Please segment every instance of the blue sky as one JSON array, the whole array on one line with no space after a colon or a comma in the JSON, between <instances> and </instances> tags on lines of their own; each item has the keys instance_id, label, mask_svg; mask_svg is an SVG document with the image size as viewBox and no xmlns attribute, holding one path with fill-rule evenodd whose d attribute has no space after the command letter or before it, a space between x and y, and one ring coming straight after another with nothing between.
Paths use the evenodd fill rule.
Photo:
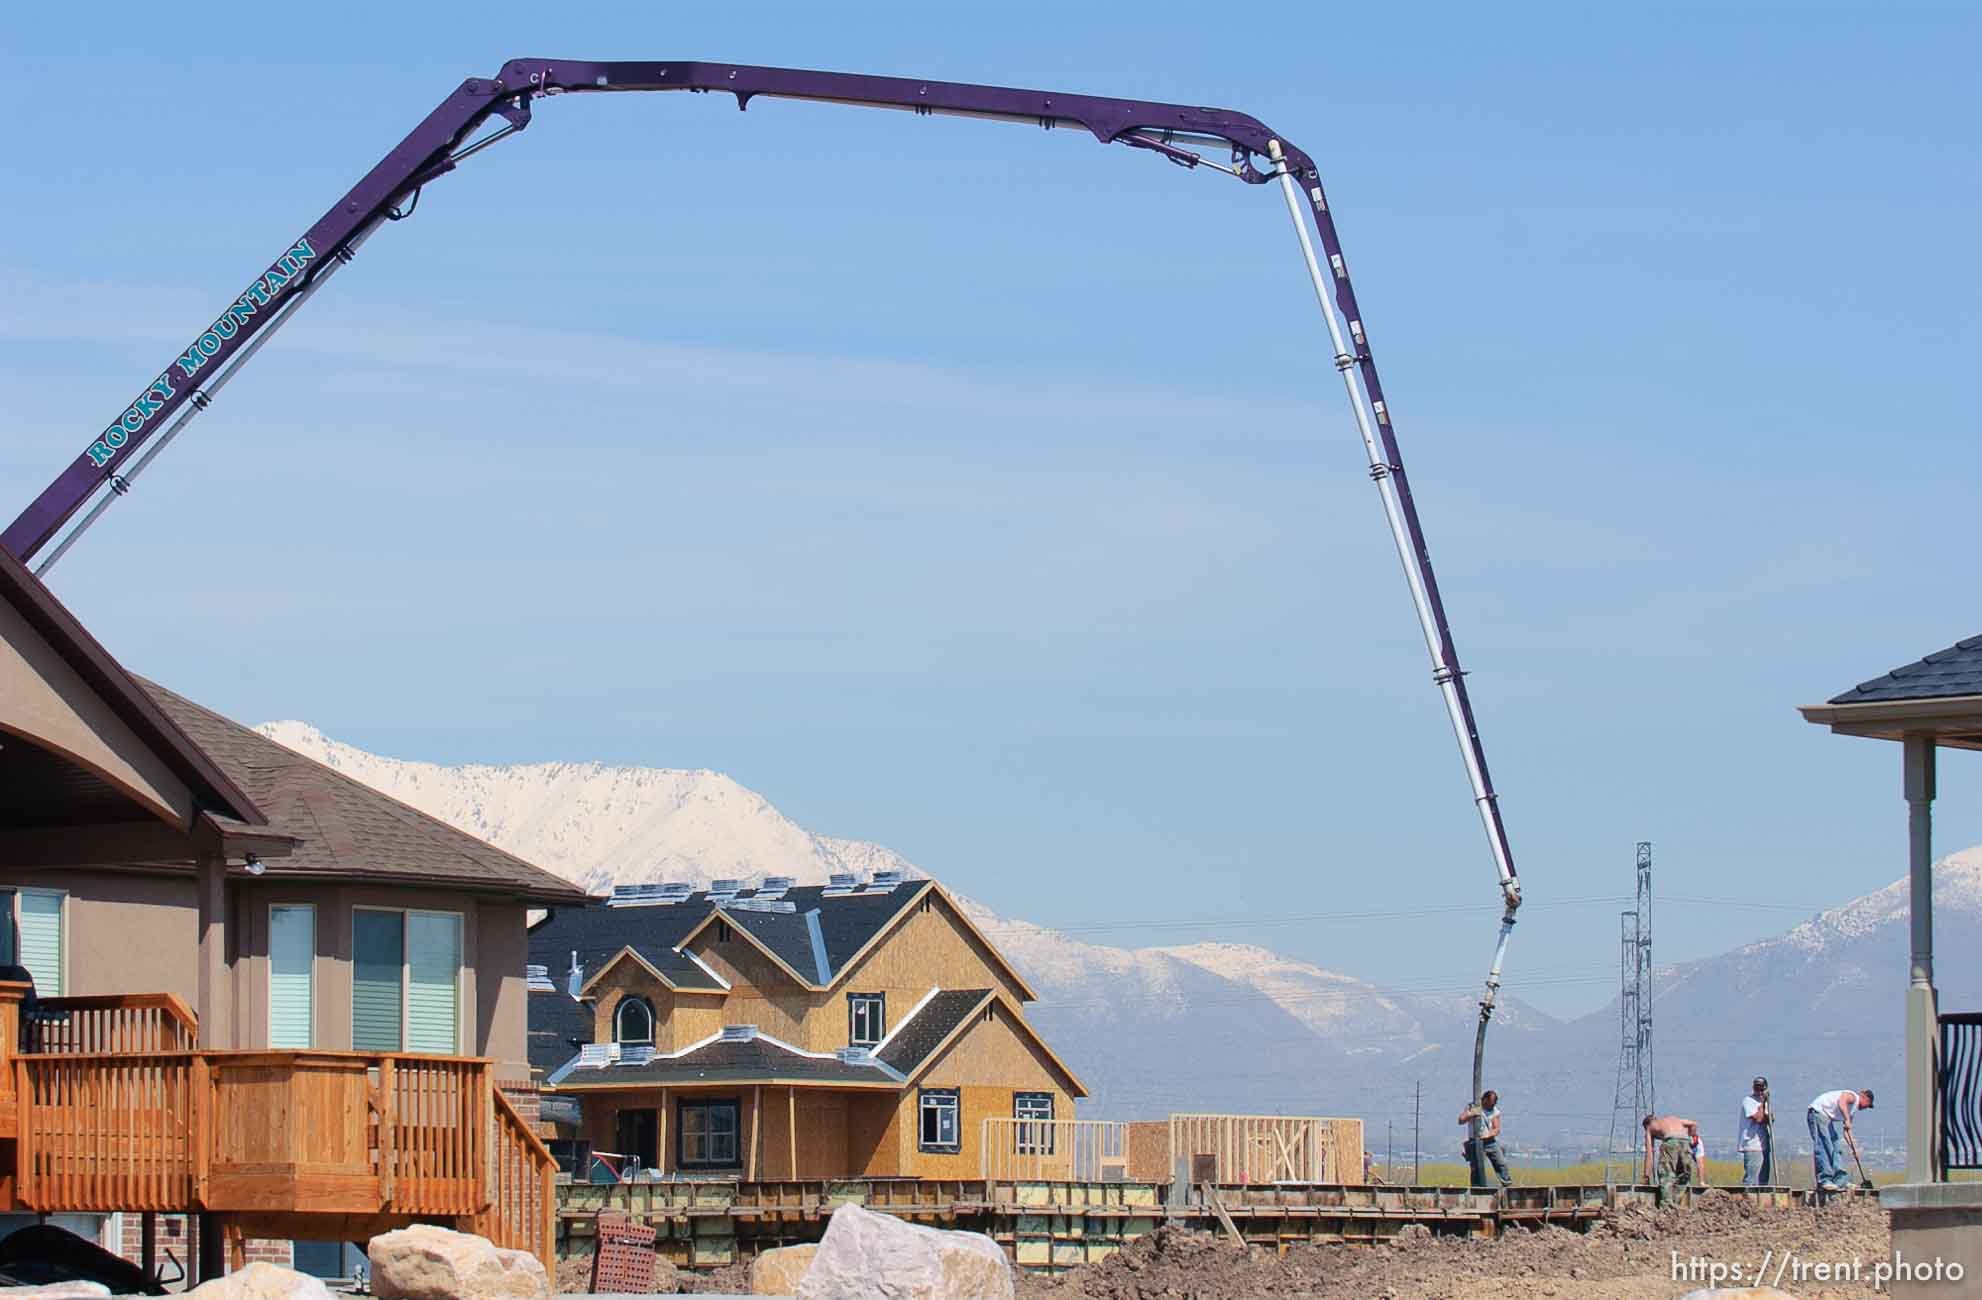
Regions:
<instances>
[{"instance_id":1,"label":"blue sky","mask_svg":"<svg viewBox=\"0 0 1982 1300\"><path fill-rule=\"evenodd\" d=\"M1074 136L827 107L670 96L564 97L540 106L532 128L430 188L415 219L383 231L56 572L54 587L131 666L244 720L298 716L365 748L440 761L582 759L724 769L815 830L881 840L997 909L1129 944L1249 939L1396 987L1471 988L1491 945L1492 873L1279 195ZM1243 29L1198 6L550 5L350 6L320 26L257 6L32 8L8 19L10 162L0 174L0 471L18 509L257 272L456 83L516 55L730 59L1220 104L1259 115L1318 157L1353 265L1533 905L1514 946L1509 987L1556 1011L1600 1004L1614 970L1614 904L1629 883L1633 841L1655 840L1665 893L1770 905L1672 903L1659 914L1667 957L1713 953L1897 877L1904 846L1897 752L1809 728L1792 708L1976 631L1975 283L1974 8L1253 6ZM1951 754L1943 769L1942 846L1982 841L1977 760ZM1461 906L1481 912L1275 923L1275 918Z\"/></svg>"}]
</instances>

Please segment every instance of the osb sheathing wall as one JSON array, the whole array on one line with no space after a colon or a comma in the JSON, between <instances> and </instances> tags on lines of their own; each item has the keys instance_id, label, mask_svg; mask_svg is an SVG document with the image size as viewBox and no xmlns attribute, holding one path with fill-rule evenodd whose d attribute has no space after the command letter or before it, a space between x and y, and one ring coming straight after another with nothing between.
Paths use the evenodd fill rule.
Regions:
<instances>
[{"instance_id":1,"label":"osb sheathing wall","mask_svg":"<svg viewBox=\"0 0 1982 1300\"><path fill-rule=\"evenodd\" d=\"M684 1100L735 1100L739 1109L739 1162L733 1172L747 1180L833 1179L854 1176L888 1176L900 1173L899 1154L895 1147L896 1099L893 1094L868 1095L769 1085L732 1084L703 1088L634 1089L584 1097L582 1134L600 1151L617 1151L619 1111L651 1109L664 1113L656 1127L662 1172L677 1172L678 1105ZM794 1161L792 1118L796 1105L796 1171ZM761 1132L756 1117L761 1094ZM752 1135L758 1138L753 1167Z\"/></svg>"},{"instance_id":2,"label":"osb sheathing wall","mask_svg":"<svg viewBox=\"0 0 1982 1300\"><path fill-rule=\"evenodd\" d=\"M848 996L853 993L883 993L886 997L887 1028L892 1029L932 989L994 988L1016 1004L1025 996L991 951L971 936L960 920L933 890L845 972L837 972L831 992L813 992L796 987L790 975L739 934L720 941L718 926L707 927L687 949L733 986L723 1001L722 1024L754 1024L763 1032L807 1051L830 1052L848 1046ZM675 1033L678 1047L716 1030L714 1024L702 1034L689 1035L684 1027ZM599 1041L610 1041L611 1021L601 1018Z\"/></svg>"},{"instance_id":3,"label":"osb sheathing wall","mask_svg":"<svg viewBox=\"0 0 1982 1300\"><path fill-rule=\"evenodd\" d=\"M676 1051L718 1033L723 1022L723 994L674 991L632 959L624 957L607 969L610 973L594 994L595 1017L593 1041L601 1044L614 1041L614 1020L620 1001L627 997L646 997L655 1012L655 1049L660 1052Z\"/></svg>"},{"instance_id":4,"label":"osb sheathing wall","mask_svg":"<svg viewBox=\"0 0 1982 1300\"><path fill-rule=\"evenodd\" d=\"M1130 1122L1127 1126L1127 1179L1132 1182L1167 1182L1174 1176L1170 1166L1170 1125L1167 1120Z\"/></svg>"},{"instance_id":5,"label":"osb sheathing wall","mask_svg":"<svg viewBox=\"0 0 1982 1300\"><path fill-rule=\"evenodd\" d=\"M890 1028L933 987L949 989L991 988L1018 1005L1027 997L993 954L973 937L933 888L924 900L911 908L909 916L840 976L835 1006L840 1016L837 1041L816 1046L813 1050L828 1050L845 1044L845 992L886 992Z\"/></svg>"},{"instance_id":6,"label":"osb sheathing wall","mask_svg":"<svg viewBox=\"0 0 1982 1300\"><path fill-rule=\"evenodd\" d=\"M723 1001L722 1019L725 1024L754 1024L763 1032L795 1046L805 1046L805 1021L824 995L810 994L794 985L791 975L770 960L752 942L733 930L729 939L719 939L720 926L710 924L686 949L732 986ZM843 1020L841 1041L833 1046L845 1046Z\"/></svg>"},{"instance_id":7,"label":"osb sheathing wall","mask_svg":"<svg viewBox=\"0 0 1982 1300\"><path fill-rule=\"evenodd\" d=\"M988 1117L1012 1118L1015 1092L1044 1092L1053 1096L1054 1118L1074 1119L1074 1102L1068 1090L1069 1082L1012 1022L1009 1011L994 1002L904 1092L896 1112L904 1173L920 1178L971 1179L982 1175L983 1120ZM919 1141L919 1090L923 1088L957 1088L960 1106L959 1149L956 1153L922 1152Z\"/></svg>"}]
</instances>

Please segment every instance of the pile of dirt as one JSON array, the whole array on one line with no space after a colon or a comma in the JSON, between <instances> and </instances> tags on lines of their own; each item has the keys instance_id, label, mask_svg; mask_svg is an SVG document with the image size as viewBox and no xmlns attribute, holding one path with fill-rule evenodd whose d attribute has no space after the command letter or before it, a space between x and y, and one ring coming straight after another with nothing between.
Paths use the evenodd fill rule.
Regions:
<instances>
[{"instance_id":1,"label":"pile of dirt","mask_svg":"<svg viewBox=\"0 0 1982 1300\"><path fill-rule=\"evenodd\" d=\"M1020 1300L1420 1300L1502 1300L1507 1297L1550 1296L1595 1300L1667 1300L1708 1282L1705 1276L1674 1278L1674 1264L1741 1266L1746 1283L1767 1260L1770 1281L1786 1256L1793 1262L1781 1275L1781 1286L1804 1300L1867 1300L1875 1294L1870 1269L1890 1251L1887 1223L1872 1197L1852 1197L1818 1208L1769 1209L1740 1197L1708 1192L1690 1206L1657 1210L1633 1207L1598 1222L1587 1235L1550 1225L1534 1231L1513 1228L1498 1239L1446 1237L1415 1229L1384 1248L1297 1247L1282 1258L1262 1249L1241 1250L1220 1236L1166 1226L1104 1261L1055 1278L1027 1277L1019 1285ZM1795 1277L1795 1263L1853 1261L1863 1264L1860 1280L1841 1282Z\"/></svg>"}]
</instances>

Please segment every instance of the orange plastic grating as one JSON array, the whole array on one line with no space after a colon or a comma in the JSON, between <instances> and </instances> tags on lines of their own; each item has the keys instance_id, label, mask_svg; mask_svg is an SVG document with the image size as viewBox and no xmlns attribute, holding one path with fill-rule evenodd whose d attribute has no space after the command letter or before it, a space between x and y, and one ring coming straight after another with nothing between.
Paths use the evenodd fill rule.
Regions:
<instances>
[{"instance_id":1,"label":"orange plastic grating","mask_svg":"<svg viewBox=\"0 0 1982 1300\"><path fill-rule=\"evenodd\" d=\"M649 1294L654 1288L656 1228L651 1225L637 1224L626 1214L603 1212L596 1217L596 1246L591 1287L593 1293Z\"/></svg>"}]
</instances>

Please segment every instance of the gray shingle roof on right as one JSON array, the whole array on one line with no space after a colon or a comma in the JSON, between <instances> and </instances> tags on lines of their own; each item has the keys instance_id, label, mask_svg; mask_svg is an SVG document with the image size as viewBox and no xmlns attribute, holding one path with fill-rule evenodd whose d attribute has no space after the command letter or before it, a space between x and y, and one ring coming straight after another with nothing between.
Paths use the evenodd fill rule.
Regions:
<instances>
[{"instance_id":1,"label":"gray shingle roof on right","mask_svg":"<svg viewBox=\"0 0 1982 1300\"><path fill-rule=\"evenodd\" d=\"M1978 635L1861 684L1831 699L1830 704L1841 705L1974 695L1982 695L1982 635Z\"/></svg>"},{"instance_id":2,"label":"gray shingle roof on right","mask_svg":"<svg viewBox=\"0 0 1982 1300\"><path fill-rule=\"evenodd\" d=\"M571 999L561 987L555 992L531 992L527 1004L527 1055L532 1069L548 1073L570 1060L582 1045L593 1041L595 1008L591 1000L578 1001Z\"/></svg>"},{"instance_id":3,"label":"gray shingle roof on right","mask_svg":"<svg viewBox=\"0 0 1982 1300\"><path fill-rule=\"evenodd\" d=\"M902 1025L877 1056L884 1064L908 1076L992 993L991 989L941 990L933 996Z\"/></svg>"}]
</instances>

